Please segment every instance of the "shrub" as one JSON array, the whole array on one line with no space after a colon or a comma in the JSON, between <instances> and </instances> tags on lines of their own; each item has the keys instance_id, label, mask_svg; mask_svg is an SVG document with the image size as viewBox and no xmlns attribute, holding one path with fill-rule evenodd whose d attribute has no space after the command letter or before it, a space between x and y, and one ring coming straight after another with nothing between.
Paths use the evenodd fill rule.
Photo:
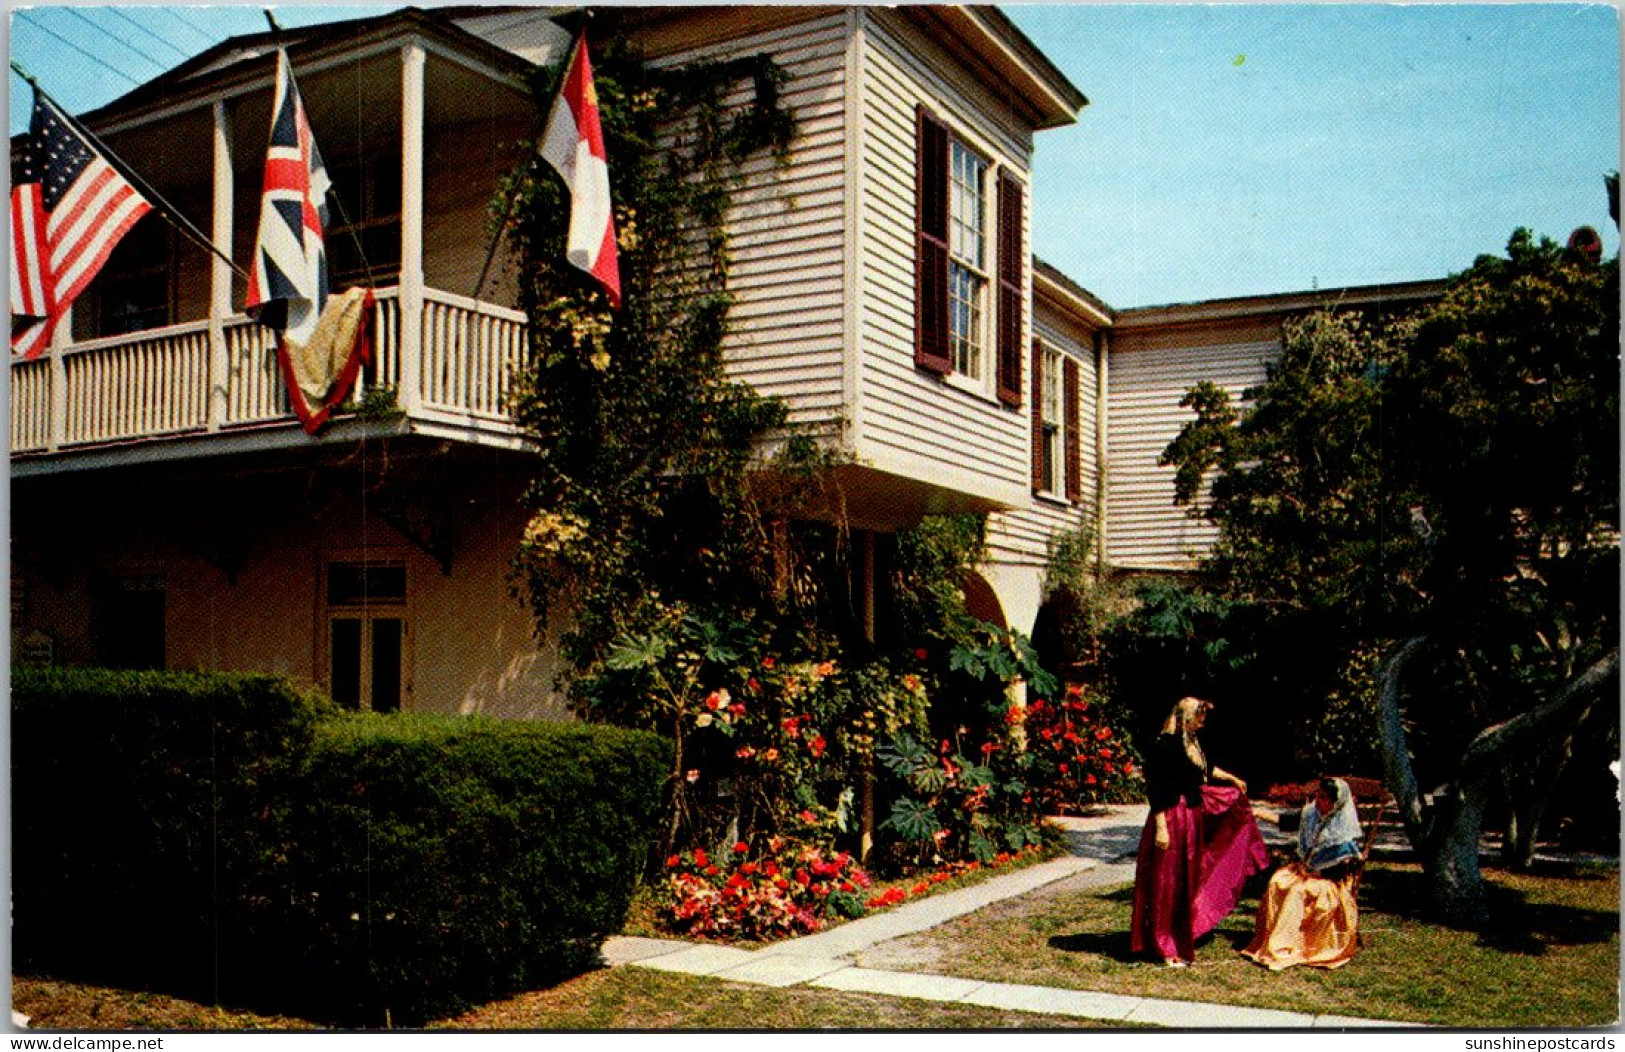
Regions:
<instances>
[{"instance_id":1,"label":"shrub","mask_svg":"<svg viewBox=\"0 0 1625 1052\"><path fill-rule=\"evenodd\" d=\"M654 735L608 728L407 715L353 717L270 676L16 668L13 673L14 960L18 969L296 1012L341 1024L418 1023L521 986L536 985L592 966L604 936L618 929L647 860L670 758L669 745Z\"/></svg>"},{"instance_id":2,"label":"shrub","mask_svg":"<svg viewBox=\"0 0 1625 1052\"><path fill-rule=\"evenodd\" d=\"M1070 685L1060 700L1035 699L1022 716L1027 748L1033 760L1028 769L1029 792L1045 811L1057 813L1088 804L1136 800L1144 791L1139 758L1119 723L1079 685Z\"/></svg>"},{"instance_id":3,"label":"shrub","mask_svg":"<svg viewBox=\"0 0 1625 1052\"><path fill-rule=\"evenodd\" d=\"M398 715L347 717L322 724L306 769L305 793L296 813L299 846L292 861L294 925L289 952L307 969L313 990L334 992L320 1007L325 1016L351 1022L414 1025L516 989L533 988L592 967L604 938L621 927L634 888L647 862L670 756L668 743L650 734L607 727Z\"/></svg>"},{"instance_id":4,"label":"shrub","mask_svg":"<svg viewBox=\"0 0 1625 1052\"><path fill-rule=\"evenodd\" d=\"M296 766L328 704L268 676L18 667L12 670L13 898L14 966L23 971L63 973L135 986L161 986L211 998L232 987L251 985L264 937L282 927L275 905L286 900L285 810L296 783Z\"/></svg>"}]
</instances>

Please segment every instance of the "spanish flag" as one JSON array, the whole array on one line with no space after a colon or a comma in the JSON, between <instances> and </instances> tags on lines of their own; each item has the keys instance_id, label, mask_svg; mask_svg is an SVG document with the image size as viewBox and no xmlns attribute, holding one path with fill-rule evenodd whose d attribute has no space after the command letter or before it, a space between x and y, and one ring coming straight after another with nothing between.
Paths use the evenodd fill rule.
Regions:
<instances>
[{"instance_id":1,"label":"spanish flag","mask_svg":"<svg viewBox=\"0 0 1625 1052\"><path fill-rule=\"evenodd\" d=\"M571 194L572 206L567 242L567 259L571 264L591 274L603 286L612 308L620 307L621 297L616 240L605 148L584 32L576 45L544 133L540 154L557 170Z\"/></svg>"}]
</instances>

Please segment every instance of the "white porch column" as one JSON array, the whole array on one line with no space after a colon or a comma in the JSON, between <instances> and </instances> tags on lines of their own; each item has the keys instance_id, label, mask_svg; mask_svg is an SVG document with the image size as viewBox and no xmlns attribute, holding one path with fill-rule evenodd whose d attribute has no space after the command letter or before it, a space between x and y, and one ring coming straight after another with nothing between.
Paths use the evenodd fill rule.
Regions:
<instances>
[{"instance_id":1,"label":"white porch column","mask_svg":"<svg viewBox=\"0 0 1625 1052\"><path fill-rule=\"evenodd\" d=\"M402 132L401 257L399 302L400 316L400 387L397 400L400 409L411 415L420 405L423 344L423 164L425 51L421 43L414 41L402 47Z\"/></svg>"},{"instance_id":2,"label":"white porch column","mask_svg":"<svg viewBox=\"0 0 1625 1052\"><path fill-rule=\"evenodd\" d=\"M213 163L213 204L211 242L220 254L212 258L209 328L208 389L208 430L218 430L225 421L228 410L229 361L223 322L232 312L233 272L226 260L232 256L234 207L234 184L232 162L232 128L224 100L216 100L213 108L214 130Z\"/></svg>"}]
</instances>

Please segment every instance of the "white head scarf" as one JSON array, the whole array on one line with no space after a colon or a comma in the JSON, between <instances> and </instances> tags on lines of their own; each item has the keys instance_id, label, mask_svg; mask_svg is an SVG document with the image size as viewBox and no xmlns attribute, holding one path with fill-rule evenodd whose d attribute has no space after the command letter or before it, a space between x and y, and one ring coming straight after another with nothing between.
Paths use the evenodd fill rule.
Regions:
<instances>
[{"instance_id":1,"label":"white head scarf","mask_svg":"<svg viewBox=\"0 0 1625 1052\"><path fill-rule=\"evenodd\" d=\"M1336 849L1347 845L1356 847L1363 833L1350 787L1343 779L1330 779L1335 790L1332 810L1323 817L1313 798L1306 804L1301 814L1299 837L1300 854L1308 862L1315 858L1359 853Z\"/></svg>"}]
</instances>

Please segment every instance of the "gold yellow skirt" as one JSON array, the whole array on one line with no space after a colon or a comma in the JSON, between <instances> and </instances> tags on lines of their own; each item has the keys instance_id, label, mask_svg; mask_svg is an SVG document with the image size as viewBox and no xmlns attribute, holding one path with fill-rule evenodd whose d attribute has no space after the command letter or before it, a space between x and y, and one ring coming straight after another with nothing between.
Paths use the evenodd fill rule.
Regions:
<instances>
[{"instance_id":1,"label":"gold yellow skirt","mask_svg":"<svg viewBox=\"0 0 1625 1052\"><path fill-rule=\"evenodd\" d=\"M1294 864L1281 867L1272 877L1261 901L1254 938L1242 955L1276 972L1297 964L1330 969L1347 964L1357 951L1358 909L1349 880L1330 880L1316 875L1300 865Z\"/></svg>"}]
</instances>

